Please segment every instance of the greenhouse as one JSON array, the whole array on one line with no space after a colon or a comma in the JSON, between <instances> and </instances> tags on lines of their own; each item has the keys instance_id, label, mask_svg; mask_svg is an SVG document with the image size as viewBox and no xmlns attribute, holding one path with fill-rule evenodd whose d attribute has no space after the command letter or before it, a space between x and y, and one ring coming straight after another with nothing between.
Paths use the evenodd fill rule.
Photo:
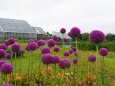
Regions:
<instances>
[{"instance_id":1,"label":"greenhouse","mask_svg":"<svg viewBox=\"0 0 115 86\"><path fill-rule=\"evenodd\" d=\"M34 28L29 25L25 20L21 20L11 19L0 18L0 40L4 40L10 38L10 37L14 37L16 39L22 39L26 40L31 39L37 40L39 37L38 37L39 35L37 34L41 34L42 35L40 38L44 37L43 33L44 34L45 34L45 37L47 37L46 33L45 33L46 32L41 29L43 28L38 27Z\"/></svg>"}]
</instances>

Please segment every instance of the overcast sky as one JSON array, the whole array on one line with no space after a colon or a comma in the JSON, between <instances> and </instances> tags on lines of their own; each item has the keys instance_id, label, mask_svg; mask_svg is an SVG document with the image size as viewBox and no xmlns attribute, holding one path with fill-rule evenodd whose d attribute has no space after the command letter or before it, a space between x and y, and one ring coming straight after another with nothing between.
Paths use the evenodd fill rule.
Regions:
<instances>
[{"instance_id":1,"label":"overcast sky","mask_svg":"<svg viewBox=\"0 0 115 86\"><path fill-rule=\"evenodd\" d=\"M65 28L67 29L67 33L72 27L78 27L80 28L82 33L85 32L90 32L95 29L101 30L102 31L106 34L107 33L115 33L115 0L0 0L0 18L5 18L18 19L25 20L32 26L42 27L44 30L49 32L56 31L60 31L60 28Z\"/></svg>"}]
</instances>

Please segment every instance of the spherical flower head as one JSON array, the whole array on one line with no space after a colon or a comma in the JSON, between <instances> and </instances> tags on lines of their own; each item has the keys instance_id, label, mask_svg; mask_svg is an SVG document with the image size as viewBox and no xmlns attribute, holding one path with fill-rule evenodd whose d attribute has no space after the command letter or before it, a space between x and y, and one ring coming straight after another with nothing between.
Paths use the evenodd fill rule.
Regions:
<instances>
[{"instance_id":1,"label":"spherical flower head","mask_svg":"<svg viewBox=\"0 0 115 86\"><path fill-rule=\"evenodd\" d=\"M59 63L59 67L62 69L69 68L71 67L71 63L69 59L65 58L61 59Z\"/></svg>"},{"instance_id":2,"label":"spherical flower head","mask_svg":"<svg viewBox=\"0 0 115 86\"><path fill-rule=\"evenodd\" d=\"M13 38L9 38L8 41L10 45L14 44L15 43L15 39Z\"/></svg>"},{"instance_id":3,"label":"spherical flower head","mask_svg":"<svg viewBox=\"0 0 115 86\"><path fill-rule=\"evenodd\" d=\"M77 59L75 57L73 60L74 65L75 64L77 64Z\"/></svg>"},{"instance_id":4,"label":"spherical flower head","mask_svg":"<svg viewBox=\"0 0 115 86\"><path fill-rule=\"evenodd\" d=\"M30 42L28 45L28 46L31 51L35 51L37 48L37 44L34 42Z\"/></svg>"},{"instance_id":5,"label":"spherical flower head","mask_svg":"<svg viewBox=\"0 0 115 86\"><path fill-rule=\"evenodd\" d=\"M1 70L1 65L7 62L4 60L0 60L0 72Z\"/></svg>"},{"instance_id":6,"label":"spherical flower head","mask_svg":"<svg viewBox=\"0 0 115 86\"><path fill-rule=\"evenodd\" d=\"M60 59L59 56L52 56L52 63L55 64L59 63Z\"/></svg>"},{"instance_id":7,"label":"spherical flower head","mask_svg":"<svg viewBox=\"0 0 115 86\"><path fill-rule=\"evenodd\" d=\"M69 36L71 37L71 35L72 37L71 32L69 32L68 35Z\"/></svg>"},{"instance_id":8,"label":"spherical flower head","mask_svg":"<svg viewBox=\"0 0 115 86\"><path fill-rule=\"evenodd\" d=\"M76 48L76 47L73 47L71 48L75 53L77 49Z\"/></svg>"},{"instance_id":9,"label":"spherical flower head","mask_svg":"<svg viewBox=\"0 0 115 86\"><path fill-rule=\"evenodd\" d=\"M99 51L100 55L102 56L106 56L108 54L108 50L105 48L101 48Z\"/></svg>"},{"instance_id":10,"label":"spherical flower head","mask_svg":"<svg viewBox=\"0 0 115 86\"><path fill-rule=\"evenodd\" d=\"M43 54L41 60L43 64L47 64L47 65L52 63L52 56L49 54Z\"/></svg>"},{"instance_id":11,"label":"spherical flower head","mask_svg":"<svg viewBox=\"0 0 115 86\"><path fill-rule=\"evenodd\" d=\"M105 36L103 32L98 30L93 30L89 35L89 40L94 43L97 44L99 44L103 42L105 38Z\"/></svg>"},{"instance_id":12,"label":"spherical flower head","mask_svg":"<svg viewBox=\"0 0 115 86\"><path fill-rule=\"evenodd\" d=\"M67 51L71 54L73 53L73 50L71 49Z\"/></svg>"},{"instance_id":13,"label":"spherical flower head","mask_svg":"<svg viewBox=\"0 0 115 86\"><path fill-rule=\"evenodd\" d=\"M23 54L24 54L24 50L20 50L20 53Z\"/></svg>"},{"instance_id":14,"label":"spherical flower head","mask_svg":"<svg viewBox=\"0 0 115 86\"><path fill-rule=\"evenodd\" d=\"M6 51L4 49L0 49L0 58L1 58L5 57Z\"/></svg>"},{"instance_id":15,"label":"spherical flower head","mask_svg":"<svg viewBox=\"0 0 115 86\"><path fill-rule=\"evenodd\" d=\"M20 49L20 45L15 43L16 44L12 44L11 46L11 50L14 52L18 52Z\"/></svg>"},{"instance_id":16,"label":"spherical flower head","mask_svg":"<svg viewBox=\"0 0 115 86\"><path fill-rule=\"evenodd\" d=\"M27 51L30 51L28 43L25 48Z\"/></svg>"},{"instance_id":17,"label":"spherical flower head","mask_svg":"<svg viewBox=\"0 0 115 86\"><path fill-rule=\"evenodd\" d=\"M90 62L95 62L96 60L96 56L94 55L90 55L89 54L88 59Z\"/></svg>"},{"instance_id":18,"label":"spherical flower head","mask_svg":"<svg viewBox=\"0 0 115 86\"><path fill-rule=\"evenodd\" d=\"M0 44L0 49L2 49L6 50L7 48L8 47L4 44Z\"/></svg>"},{"instance_id":19,"label":"spherical flower head","mask_svg":"<svg viewBox=\"0 0 115 86\"><path fill-rule=\"evenodd\" d=\"M34 40L33 39L29 39L28 41L28 45L30 42L34 42Z\"/></svg>"},{"instance_id":20,"label":"spherical flower head","mask_svg":"<svg viewBox=\"0 0 115 86\"><path fill-rule=\"evenodd\" d=\"M0 60L0 66L5 63L7 62L4 60Z\"/></svg>"},{"instance_id":21,"label":"spherical flower head","mask_svg":"<svg viewBox=\"0 0 115 86\"><path fill-rule=\"evenodd\" d=\"M74 52L75 57L76 56L79 56L81 54L77 52Z\"/></svg>"},{"instance_id":22,"label":"spherical flower head","mask_svg":"<svg viewBox=\"0 0 115 86\"><path fill-rule=\"evenodd\" d=\"M70 32L72 37L78 37L79 36L81 32L79 28L77 27L73 27Z\"/></svg>"},{"instance_id":23,"label":"spherical flower head","mask_svg":"<svg viewBox=\"0 0 115 86\"><path fill-rule=\"evenodd\" d=\"M12 84L6 83L5 83L0 86L12 86Z\"/></svg>"},{"instance_id":24,"label":"spherical flower head","mask_svg":"<svg viewBox=\"0 0 115 86\"><path fill-rule=\"evenodd\" d=\"M47 43L47 44L50 48L55 46L56 43L55 42L53 39L49 39Z\"/></svg>"},{"instance_id":25,"label":"spherical flower head","mask_svg":"<svg viewBox=\"0 0 115 86\"><path fill-rule=\"evenodd\" d=\"M6 59L11 59L11 55L12 54L8 53L5 55Z\"/></svg>"},{"instance_id":26,"label":"spherical flower head","mask_svg":"<svg viewBox=\"0 0 115 86\"><path fill-rule=\"evenodd\" d=\"M60 50L58 46L56 46L53 48L54 52L59 52L59 50Z\"/></svg>"},{"instance_id":27,"label":"spherical flower head","mask_svg":"<svg viewBox=\"0 0 115 86\"><path fill-rule=\"evenodd\" d=\"M50 49L48 47L44 47L41 49L41 53L44 54L49 54L50 53Z\"/></svg>"},{"instance_id":28,"label":"spherical flower head","mask_svg":"<svg viewBox=\"0 0 115 86\"><path fill-rule=\"evenodd\" d=\"M51 37L54 41L57 41L58 39L59 38L55 35Z\"/></svg>"},{"instance_id":29,"label":"spherical flower head","mask_svg":"<svg viewBox=\"0 0 115 86\"><path fill-rule=\"evenodd\" d=\"M39 46L43 46L44 45L44 41L42 40L38 40L37 43Z\"/></svg>"},{"instance_id":30,"label":"spherical flower head","mask_svg":"<svg viewBox=\"0 0 115 86\"><path fill-rule=\"evenodd\" d=\"M67 50L65 53L64 51L64 56L69 56L70 54Z\"/></svg>"},{"instance_id":31,"label":"spherical flower head","mask_svg":"<svg viewBox=\"0 0 115 86\"><path fill-rule=\"evenodd\" d=\"M67 42L69 40L66 38L64 38L64 42Z\"/></svg>"},{"instance_id":32,"label":"spherical flower head","mask_svg":"<svg viewBox=\"0 0 115 86\"><path fill-rule=\"evenodd\" d=\"M66 29L65 28L61 28L60 31L60 33L64 34L65 32L66 34Z\"/></svg>"},{"instance_id":33,"label":"spherical flower head","mask_svg":"<svg viewBox=\"0 0 115 86\"><path fill-rule=\"evenodd\" d=\"M6 46L10 45L9 41L7 40L6 39L4 43Z\"/></svg>"},{"instance_id":34,"label":"spherical flower head","mask_svg":"<svg viewBox=\"0 0 115 86\"><path fill-rule=\"evenodd\" d=\"M1 69L0 67L2 73L5 74L10 74L11 73L13 69L12 65L8 63L5 63L1 65Z\"/></svg>"}]
</instances>

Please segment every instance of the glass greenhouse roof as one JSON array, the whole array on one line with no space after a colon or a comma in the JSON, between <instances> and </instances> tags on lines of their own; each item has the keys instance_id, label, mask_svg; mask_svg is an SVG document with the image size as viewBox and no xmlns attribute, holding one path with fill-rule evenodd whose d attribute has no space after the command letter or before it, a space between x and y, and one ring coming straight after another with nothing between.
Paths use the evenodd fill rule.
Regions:
<instances>
[{"instance_id":1,"label":"glass greenhouse roof","mask_svg":"<svg viewBox=\"0 0 115 86\"><path fill-rule=\"evenodd\" d=\"M0 31L3 32L10 32L23 33L37 33L36 30L31 27L25 20L21 20L11 19L0 18Z\"/></svg>"}]
</instances>

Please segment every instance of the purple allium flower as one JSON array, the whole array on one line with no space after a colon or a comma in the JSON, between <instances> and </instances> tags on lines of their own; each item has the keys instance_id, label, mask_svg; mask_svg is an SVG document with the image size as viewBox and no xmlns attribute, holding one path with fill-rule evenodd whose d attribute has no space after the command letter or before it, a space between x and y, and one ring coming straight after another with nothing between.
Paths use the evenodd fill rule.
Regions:
<instances>
[{"instance_id":1,"label":"purple allium flower","mask_svg":"<svg viewBox=\"0 0 115 86\"><path fill-rule=\"evenodd\" d=\"M8 41L10 44L11 45L15 43L15 39L13 38L9 38Z\"/></svg>"},{"instance_id":2,"label":"purple allium flower","mask_svg":"<svg viewBox=\"0 0 115 86\"><path fill-rule=\"evenodd\" d=\"M71 37L71 35L72 37L71 32L69 32L68 35L69 36Z\"/></svg>"},{"instance_id":3,"label":"purple allium flower","mask_svg":"<svg viewBox=\"0 0 115 86\"><path fill-rule=\"evenodd\" d=\"M39 46L43 46L44 45L44 41L42 40L38 40L37 43Z\"/></svg>"},{"instance_id":4,"label":"purple allium flower","mask_svg":"<svg viewBox=\"0 0 115 86\"><path fill-rule=\"evenodd\" d=\"M9 45L10 45L9 41L7 40L5 40L4 44L8 46Z\"/></svg>"},{"instance_id":5,"label":"purple allium flower","mask_svg":"<svg viewBox=\"0 0 115 86\"><path fill-rule=\"evenodd\" d=\"M103 42L105 38L105 34L102 32L98 30L93 30L89 35L89 40L94 43L97 44L99 44Z\"/></svg>"},{"instance_id":6,"label":"purple allium flower","mask_svg":"<svg viewBox=\"0 0 115 86\"><path fill-rule=\"evenodd\" d=\"M44 54L49 54L50 53L50 49L48 47L44 47L41 49L41 53Z\"/></svg>"},{"instance_id":7,"label":"purple allium flower","mask_svg":"<svg viewBox=\"0 0 115 86\"><path fill-rule=\"evenodd\" d=\"M81 32L79 28L77 27L73 27L70 32L72 37L78 37L79 36Z\"/></svg>"},{"instance_id":8,"label":"purple allium flower","mask_svg":"<svg viewBox=\"0 0 115 86\"><path fill-rule=\"evenodd\" d=\"M12 54L8 53L5 55L6 59L11 59L11 55Z\"/></svg>"},{"instance_id":9,"label":"purple allium flower","mask_svg":"<svg viewBox=\"0 0 115 86\"><path fill-rule=\"evenodd\" d=\"M75 53L77 49L76 48L76 47L73 47L71 48Z\"/></svg>"},{"instance_id":10,"label":"purple allium flower","mask_svg":"<svg viewBox=\"0 0 115 86\"><path fill-rule=\"evenodd\" d=\"M59 56L52 56L52 63L55 64L59 63L60 59Z\"/></svg>"},{"instance_id":11,"label":"purple allium flower","mask_svg":"<svg viewBox=\"0 0 115 86\"><path fill-rule=\"evenodd\" d=\"M54 52L59 52L59 50L60 50L58 46L56 46L53 48Z\"/></svg>"},{"instance_id":12,"label":"purple allium flower","mask_svg":"<svg viewBox=\"0 0 115 86\"><path fill-rule=\"evenodd\" d=\"M34 40L33 39L29 39L28 41L28 45L30 42L34 42Z\"/></svg>"},{"instance_id":13,"label":"purple allium flower","mask_svg":"<svg viewBox=\"0 0 115 86\"><path fill-rule=\"evenodd\" d=\"M67 51L71 54L73 53L73 50L71 49Z\"/></svg>"},{"instance_id":14,"label":"purple allium flower","mask_svg":"<svg viewBox=\"0 0 115 86\"><path fill-rule=\"evenodd\" d=\"M6 51L4 49L0 49L0 58L1 58L5 57Z\"/></svg>"},{"instance_id":15,"label":"purple allium flower","mask_svg":"<svg viewBox=\"0 0 115 86\"><path fill-rule=\"evenodd\" d=\"M69 56L70 54L68 51L64 52L63 56L64 55L65 56Z\"/></svg>"},{"instance_id":16,"label":"purple allium flower","mask_svg":"<svg viewBox=\"0 0 115 86\"><path fill-rule=\"evenodd\" d=\"M102 56L106 56L108 54L108 50L105 48L101 48L99 51L100 55Z\"/></svg>"},{"instance_id":17,"label":"purple allium flower","mask_svg":"<svg viewBox=\"0 0 115 86\"><path fill-rule=\"evenodd\" d=\"M58 39L59 38L55 35L51 37L54 41L57 41Z\"/></svg>"},{"instance_id":18,"label":"purple allium flower","mask_svg":"<svg viewBox=\"0 0 115 86\"><path fill-rule=\"evenodd\" d=\"M20 45L15 43L16 44L12 44L11 46L11 50L15 52L18 52L20 49Z\"/></svg>"},{"instance_id":19,"label":"purple allium flower","mask_svg":"<svg viewBox=\"0 0 115 86\"><path fill-rule=\"evenodd\" d=\"M12 86L12 84L6 83L5 83L0 86Z\"/></svg>"},{"instance_id":20,"label":"purple allium flower","mask_svg":"<svg viewBox=\"0 0 115 86\"><path fill-rule=\"evenodd\" d=\"M0 66L5 63L7 62L4 60L0 60Z\"/></svg>"},{"instance_id":21,"label":"purple allium flower","mask_svg":"<svg viewBox=\"0 0 115 86\"><path fill-rule=\"evenodd\" d=\"M43 54L41 60L43 64L51 64L52 62L52 56L49 54Z\"/></svg>"},{"instance_id":22,"label":"purple allium flower","mask_svg":"<svg viewBox=\"0 0 115 86\"><path fill-rule=\"evenodd\" d=\"M73 60L74 65L75 64L77 64L77 59L75 57Z\"/></svg>"},{"instance_id":23,"label":"purple allium flower","mask_svg":"<svg viewBox=\"0 0 115 86\"><path fill-rule=\"evenodd\" d=\"M37 44L34 42L30 42L28 45L28 46L31 51L35 51L37 48Z\"/></svg>"},{"instance_id":24,"label":"purple allium flower","mask_svg":"<svg viewBox=\"0 0 115 86\"><path fill-rule=\"evenodd\" d=\"M24 54L24 50L20 50L20 53L23 54Z\"/></svg>"},{"instance_id":25,"label":"purple allium flower","mask_svg":"<svg viewBox=\"0 0 115 86\"><path fill-rule=\"evenodd\" d=\"M55 42L53 39L49 39L47 43L47 44L50 48L55 46L56 43Z\"/></svg>"},{"instance_id":26,"label":"purple allium flower","mask_svg":"<svg viewBox=\"0 0 115 86\"><path fill-rule=\"evenodd\" d=\"M75 57L76 56L79 56L81 54L77 52L74 52Z\"/></svg>"},{"instance_id":27,"label":"purple allium flower","mask_svg":"<svg viewBox=\"0 0 115 86\"><path fill-rule=\"evenodd\" d=\"M2 64L0 68L2 73L5 74L10 74L11 73L13 69L12 65L8 63L3 63L5 64Z\"/></svg>"},{"instance_id":28,"label":"purple allium flower","mask_svg":"<svg viewBox=\"0 0 115 86\"><path fill-rule=\"evenodd\" d=\"M64 38L64 42L67 42L69 40L66 38Z\"/></svg>"},{"instance_id":29,"label":"purple allium flower","mask_svg":"<svg viewBox=\"0 0 115 86\"><path fill-rule=\"evenodd\" d=\"M30 51L28 43L25 48L27 51Z\"/></svg>"},{"instance_id":30,"label":"purple allium flower","mask_svg":"<svg viewBox=\"0 0 115 86\"><path fill-rule=\"evenodd\" d=\"M2 49L6 50L7 48L8 47L4 44L0 44L0 49Z\"/></svg>"},{"instance_id":31,"label":"purple allium flower","mask_svg":"<svg viewBox=\"0 0 115 86\"><path fill-rule=\"evenodd\" d=\"M88 59L90 62L95 62L96 60L96 56L94 55L90 55L89 54Z\"/></svg>"},{"instance_id":32,"label":"purple allium flower","mask_svg":"<svg viewBox=\"0 0 115 86\"><path fill-rule=\"evenodd\" d=\"M60 33L64 34L65 32L66 34L66 29L65 28L61 28L60 31Z\"/></svg>"},{"instance_id":33,"label":"purple allium flower","mask_svg":"<svg viewBox=\"0 0 115 86\"><path fill-rule=\"evenodd\" d=\"M59 65L61 69L70 68L71 67L71 63L69 59L65 58L64 58L60 60Z\"/></svg>"}]
</instances>

